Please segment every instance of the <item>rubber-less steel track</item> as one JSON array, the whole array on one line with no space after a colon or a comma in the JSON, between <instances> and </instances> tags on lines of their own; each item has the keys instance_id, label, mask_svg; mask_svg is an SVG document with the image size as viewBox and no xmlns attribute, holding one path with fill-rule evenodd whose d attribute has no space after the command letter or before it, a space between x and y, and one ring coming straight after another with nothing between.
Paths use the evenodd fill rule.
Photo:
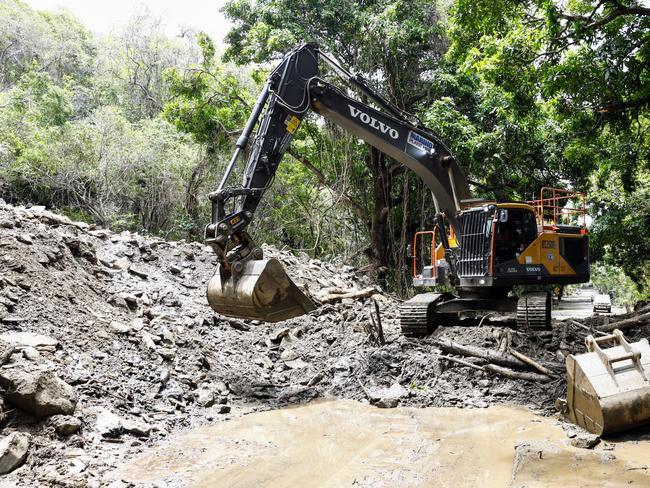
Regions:
<instances>
[{"instance_id":1,"label":"rubber-less steel track","mask_svg":"<svg viewBox=\"0 0 650 488\"><path fill-rule=\"evenodd\" d=\"M522 295L519 299L517 305L517 324L519 328L526 329L549 329L551 325L551 298L549 293L545 292L532 292Z\"/></svg>"},{"instance_id":2,"label":"rubber-less steel track","mask_svg":"<svg viewBox=\"0 0 650 488\"><path fill-rule=\"evenodd\" d=\"M432 321L432 312L437 302L440 301L444 294L434 293L425 293L417 295L411 299L401 304L399 308L401 330L404 335L420 335L432 332L434 327Z\"/></svg>"}]
</instances>

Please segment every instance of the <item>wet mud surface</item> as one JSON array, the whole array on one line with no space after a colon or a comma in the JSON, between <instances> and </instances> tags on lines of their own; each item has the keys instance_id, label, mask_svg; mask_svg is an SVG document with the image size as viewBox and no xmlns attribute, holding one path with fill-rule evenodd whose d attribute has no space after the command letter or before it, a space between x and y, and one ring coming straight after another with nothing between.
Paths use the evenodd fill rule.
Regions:
<instances>
[{"instance_id":1,"label":"wet mud surface","mask_svg":"<svg viewBox=\"0 0 650 488\"><path fill-rule=\"evenodd\" d=\"M503 487L545 487L552 486L601 487L648 486L650 479L646 463L650 463L650 441L631 444L627 440L607 444L593 450L578 449L569 445L560 423L555 418L538 416L523 407L493 406L485 409L423 408L379 409L350 400L327 400L298 407L251 414L242 418L177 435L119 468L115 474L116 478L134 482L138 486L213 487L257 486L261 487L330 486L391 487L452 487L486 486Z\"/></svg>"}]
</instances>

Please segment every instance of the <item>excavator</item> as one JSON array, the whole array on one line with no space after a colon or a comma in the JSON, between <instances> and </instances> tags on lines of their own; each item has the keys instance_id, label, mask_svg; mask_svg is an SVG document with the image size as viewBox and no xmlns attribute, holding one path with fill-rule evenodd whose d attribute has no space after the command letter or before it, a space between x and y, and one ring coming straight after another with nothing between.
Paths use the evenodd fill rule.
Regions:
<instances>
[{"instance_id":1,"label":"excavator","mask_svg":"<svg viewBox=\"0 0 650 488\"><path fill-rule=\"evenodd\" d=\"M441 325L458 323L465 318L496 312L516 314L517 325L529 329L549 329L551 310L550 286L588 282L590 275L584 194L551 188L543 188L537 201L521 202L473 199L463 170L445 144L415 117L391 103L372 89L363 78L348 71L332 55L322 52L315 43L305 43L290 51L270 74L252 111L217 190L209 194L212 205L211 223L205 227L205 241L216 253L218 264L207 290L208 302L215 311L226 316L275 322L306 314L315 309L315 305L290 279L277 259L264 259L263 252L247 232L259 203L272 183L278 167L302 120L312 111L331 121L413 171L431 191L435 212L434 229L416 233L411 251L414 271L413 286L453 291L419 293L400 305L400 321L402 332L409 335L426 334ZM362 103L319 76L319 66L322 59L347 85L373 104ZM256 127L241 186L228 186L235 165L245 150Z\"/></svg>"}]
</instances>

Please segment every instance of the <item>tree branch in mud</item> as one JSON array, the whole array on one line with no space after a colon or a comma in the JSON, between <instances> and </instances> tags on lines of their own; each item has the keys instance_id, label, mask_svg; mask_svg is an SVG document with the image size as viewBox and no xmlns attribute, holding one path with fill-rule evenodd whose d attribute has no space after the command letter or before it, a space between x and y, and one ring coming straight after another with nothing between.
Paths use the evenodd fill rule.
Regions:
<instances>
[{"instance_id":1,"label":"tree branch in mud","mask_svg":"<svg viewBox=\"0 0 650 488\"><path fill-rule=\"evenodd\" d=\"M452 341L439 339L434 341L435 345L445 352L462 356L481 358L493 364L518 369L524 369L537 368L529 363L508 353L504 353L485 348L460 344ZM544 368L548 371L555 370L562 367L556 363L545 361L537 361L537 365Z\"/></svg>"},{"instance_id":2,"label":"tree branch in mud","mask_svg":"<svg viewBox=\"0 0 650 488\"><path fill-rule=\"evenodd\" d=\"M475 369L512 379L528 381L532 382L543 383L550 381L548 376L535 373L514 371L510 369L492 364L478 365L452 356L440 355L439 357L442 359Z\"/></svg>"},{"instance_id":3,"label":"tree branch in mud","mask_svg":"<svg viewBox=\"0 0 650 488\"><path fill-rule=\"evenodd\" d=\"M543 366L536 361L513 349L510 349L509 352L516 358L529 365L537 370L543 374L552 377L557 375L551 371L547 368Z\"/></svg>"},{"instance_id":4,"label":"tree branch in mud","mask_svg":"<svg viewBox=\"0 0 650 488\"><path fill-rule=\"evenodd\" d=\"M316 297L322 304L331 303L345 299L365 299L378 292L374 287L370 287L360 290L350 289L346 290L338 288L327 288L321 291L321 293Z\"/></svg>"},{"instance_id":5,"label":"tree branch in mud","mask_svg":"<svg viewBox=\"0 0 650 488\"><path fill-rule=\"evenodd\" d=\"M650 311L645 313L629 318L617 321L611 322L607 324L595 328L599 331L604 332L610 332L615 329L624 330L642 326L646 326L650 325Z\"/></svg>"},{"instance_id":6,"label":"tree branch in mud","mask_svg":"<svg viewBox=\"0 0 650 488\"><path fill-rule=\"evenodd\" d=\"M376 300L373 300L374 304L375 314L374 316L372 310L369 312L370 322L365 322L363 327L366 332L373 343L381 345L385 345L386 343L383 330L379 308L379 306Z\"/></svg>"}]
</instances>

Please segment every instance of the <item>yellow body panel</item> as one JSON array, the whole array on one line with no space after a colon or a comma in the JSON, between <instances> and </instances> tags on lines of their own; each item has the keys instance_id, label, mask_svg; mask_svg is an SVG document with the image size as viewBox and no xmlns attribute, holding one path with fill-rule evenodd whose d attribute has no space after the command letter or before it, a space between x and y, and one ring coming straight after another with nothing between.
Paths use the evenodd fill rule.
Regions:
<instances>
[{"instance_id":1,"label":"yellow body panel","mask_svg":"<svg viewBox=\"0 0 650 488\"><path fill-rule=\"evenodd\" d=\"M584 236L571 234L547 233L542 233L522 252L518 258L519 263L523 265L543 265L551 276L556 275L576 275L573 269L560 254L559 246L560 242L560 237L564 237L581 239Z\"/></svg>"},{"instance_id":2,"label":"yellow body panel","mask_svg":"<svg viewBox=\"0 0 650 488\"><path fill-rule=\"evenodd\" d=\"M442 244L438 244L435 251L435 257L436 261L442 259L444 259L445 255L444 254L444 249L442 246ZM458 246L458 242L455 238L454 236L450 236L448 239L449 244L451 248L457 248Z\"/></svg>"},{"instance_id":3,"label":"yellow body panel","mask_svg":"<svg viewBox=\"0 0 650 488\"><path fill-rule=\"evenodd\" d=\"M528 210L534 212L536 211L535 207L525 203L511 202L509 203L501 203L497 204L497 208L502 208L506 209L513 208L519 208Z\"/></svg>"}]
</instances>

